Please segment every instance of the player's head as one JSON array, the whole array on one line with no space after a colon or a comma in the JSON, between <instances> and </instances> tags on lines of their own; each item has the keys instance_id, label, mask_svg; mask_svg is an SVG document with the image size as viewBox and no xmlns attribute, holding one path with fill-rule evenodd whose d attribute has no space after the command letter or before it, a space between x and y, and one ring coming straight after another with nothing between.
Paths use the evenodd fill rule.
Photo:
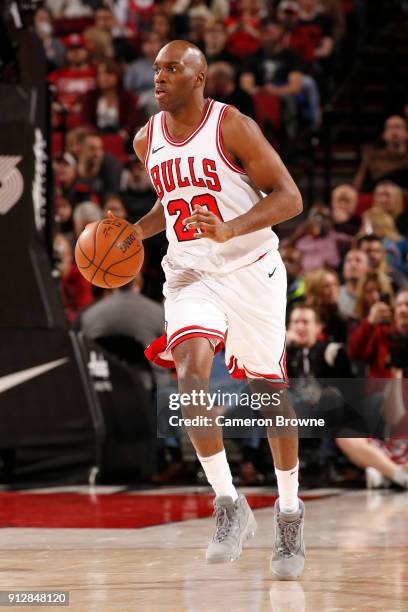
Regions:
<instances>
[{"instance_id":1,"label":"player's head","mask_svg":"<svg viewBox=\"0 0 408 612\"><path fill-rule=\"evenodd\" d=\"M176 40L167 44L159 51L154 63L154 70L155 96L162 110L177 111L187 104L193 96L203 97L204 88L207 71L207 64L204 54L194 44L181 40Z\"/></svg>"}]
</instances>

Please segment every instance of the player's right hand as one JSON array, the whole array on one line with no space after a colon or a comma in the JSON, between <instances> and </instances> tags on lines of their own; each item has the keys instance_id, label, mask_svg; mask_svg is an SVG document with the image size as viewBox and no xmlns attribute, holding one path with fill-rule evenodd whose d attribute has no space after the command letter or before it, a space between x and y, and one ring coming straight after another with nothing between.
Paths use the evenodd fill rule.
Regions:
<instances>
[{"instance_id":1,"label":"player's right hand","mask_svg":"<svg viewBox=\"0 0 408 612\"><path fill-rule=\"evenodd\" d=\"M138 223L133 224L133 225L138 235L139 240L143 240L143 231L139 223ZM107 218L111 220L115 220L120 218L116 216L111 212L113 211L108 210L107 213Z\"/></svg>"}]
</instances>

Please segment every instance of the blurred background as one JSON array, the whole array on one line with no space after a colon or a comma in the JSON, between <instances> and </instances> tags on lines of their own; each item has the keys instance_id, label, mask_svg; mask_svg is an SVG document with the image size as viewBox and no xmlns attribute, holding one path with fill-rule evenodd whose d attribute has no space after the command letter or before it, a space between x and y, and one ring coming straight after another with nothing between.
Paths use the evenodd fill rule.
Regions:
<instances>
[{"instance_id":1,"label":"blurred background","mask_svg":"<svg viewBox=\"0 0 408 612\"><path fill-rule=\"evenodd\" d=\"M156 197L144 168L132 151L133 135L157 109L154 97L152 63L161 46L176 37L192 41L205 52L209 65L206 95L234 106L254 118L282 157L302 192L304 215L276 228L288 274L288 376L308 381L306 409L318 411L333 397L334 378L367 382L361 392L381 424L374 438L334 435L323 440L304 440L301 446L302 476L307 486L408 486L408 446L398 431L406 431L408 352L408 93L407 1L403 0L237 0L19 0L2 2L0 29L0 249L2 265L0 289L0 481L9 486L34 483L125 483L136 486L205 483L188 442L183 438L156 438L156 386L174 383L174 373L150 367L143 354L144 347L164 332L161 261L167 247L164 234L146 241L144 270L131 285L109 293L84 281L74 263L73 244L85 225L103 217L107 210L134 223L152 207ZM228 441L234 476L238 484L269 484L275 479L265 440L255 432L251 440ZM215 379L228 386L228 375L220 355L213 366Z\"/></svg>"}]
</instances>

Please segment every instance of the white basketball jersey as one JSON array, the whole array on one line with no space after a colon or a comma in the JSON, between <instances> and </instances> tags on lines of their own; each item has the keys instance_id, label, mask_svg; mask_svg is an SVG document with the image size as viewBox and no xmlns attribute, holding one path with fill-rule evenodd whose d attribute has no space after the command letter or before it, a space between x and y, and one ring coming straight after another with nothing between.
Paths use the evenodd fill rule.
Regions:
<instances>
[{"instance_id":1,"label":"white basketball jersey","mask_svg":"<svg viewBox=\"0 0 408 612\"><path fill-rule=\"evenodd\" d=\"M164 208L166 219L166 233L169 243L166 260L172 267L198 270L214 273L225 273L251 263L267 252L278 248L278 238L271 228L267 228L234 238L224 243L217 243L207 238L193 238L195 230L186 228L181 222L193 213L195 204L205 207L224 221L228 221L246 212L264 195L252 185L248 176L228 158L223 146L221 135L221 125L228 106L211 99L201 120L194 131L182 141L174 141L168 132L165 113L161 112L151 117L148 124L147 137L148 142L145 164L157 194Z\"/></svg>"}]
</instances>

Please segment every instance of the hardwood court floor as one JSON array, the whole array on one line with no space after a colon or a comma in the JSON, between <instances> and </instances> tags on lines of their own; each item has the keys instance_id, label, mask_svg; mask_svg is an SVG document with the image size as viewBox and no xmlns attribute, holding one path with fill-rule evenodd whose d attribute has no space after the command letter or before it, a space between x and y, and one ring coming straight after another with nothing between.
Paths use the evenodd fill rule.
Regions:
<instances>
[{"instance_id":1,"label":"hardwood court floor","mask_svg":"<svg viewBox=\"0 0 408 612\"><path fill-rule=\"evenodd\" d=\"M0 590L70 590L70 610L77 612L264 612L324 612L361 611L401 612L408 610L408 493L352 491L339 493L333 496L306 502L306 536L307 558L306 568L301 580L295 583L272 581L268 568L272 539L272 507L255 510L259 530L237 563L223 565L207 565L203 559L205 549L213 524L211 518L201 518L137 529L118 528L16 528L4 526L1 531L0 562ZM168 503L166 493L161 491L163 508ZM48 494L42 495L46 508Z\"/></svg>"}]
</instances>

